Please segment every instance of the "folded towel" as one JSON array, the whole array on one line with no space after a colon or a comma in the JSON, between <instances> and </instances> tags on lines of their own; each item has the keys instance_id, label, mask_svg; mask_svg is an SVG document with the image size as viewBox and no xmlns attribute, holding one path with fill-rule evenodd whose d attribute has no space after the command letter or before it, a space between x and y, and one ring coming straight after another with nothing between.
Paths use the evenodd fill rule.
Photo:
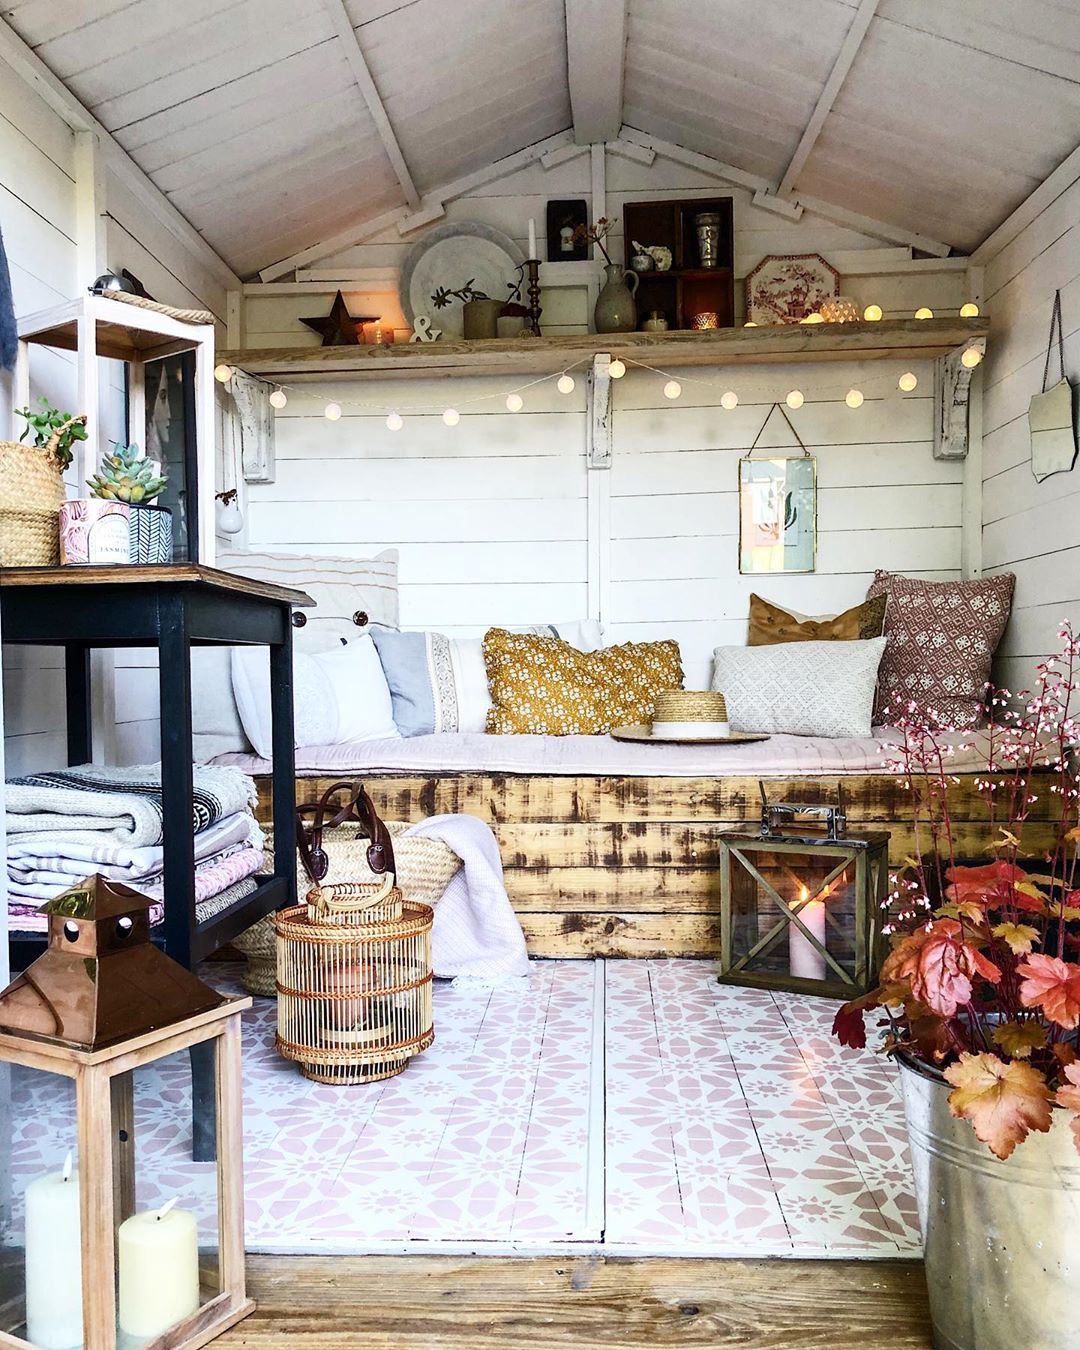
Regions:
<instances>
[{"instance_id":1,"label":"folded towel","mask_svg":"<svg viewBox=\"0 0 1080 1350\"><path fill-rule=\"evenodd\" d=\"M5 789L5 826L8 837L26 833L49 833L49 851L62 852L60 841L83 842L110 840L136 848L162 844L161 765L157 764L123 768L86 765L56 772L31 775L9 781ZM257 797L252 779L236 768L205 765L194 768L193 829L196 834L232 814L255 808Z\"/></svg>"},{"instance_id":2,"label":"folded towel","mask_svg":"<svg viewBox=\"0 0 1080 1350\"><path fill-rule=\"evenodd\" d=\"M529 974L529 966L524 936L506 891L498 845L491 828L477 817L466 815L444 815L432 817L405 831L406 835L435 838L448 845L462 860L463 865L450 882L435 908L432 940L434 973L440 977L473 977L492 983Z\"/></svg>"},{"instance_id":3,"label":"folded towel","mask_svg":"<svg viewBox=\"0 0 1080 1350\"><path fill-rule=\"evenodd\" d=\"M196 905L197 923L202 923L227 909L255 892L259 885L253 876L233 884L217 894L198 901ZM9 929L14 933L30 933L45 932L47 928L47 917L40 914L35 907L12 905L9 909ZM158 925L164 920L164 906L160 903L155 903L150 910L152 927Z\"/></svg>"}]
</instances>

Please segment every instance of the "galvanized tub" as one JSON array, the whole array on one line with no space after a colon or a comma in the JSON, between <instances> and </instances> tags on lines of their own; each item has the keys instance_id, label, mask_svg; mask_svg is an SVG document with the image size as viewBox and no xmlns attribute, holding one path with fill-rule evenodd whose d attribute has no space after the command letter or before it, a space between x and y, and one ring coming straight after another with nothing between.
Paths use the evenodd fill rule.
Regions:
<instances>
[{"instance_id":1,"label":"galvanized tub","mask_svg":"<svg viewBox=\"0 0 1080 1350\"><path fill-rule=\"evenodd\" d=\"M1002 1163L976 1137L969 1123L951 1116L947 1103L950 1088L941 1074L900 1055L902 1085L930 1298L935 1350L1076 1350L1080 1345L1077 1292L1080 1287L1080 1161L1065 1112L1055 1107L1053 1126L1048 1134L1033 1133Z\"/></svg>"}]
</instances>

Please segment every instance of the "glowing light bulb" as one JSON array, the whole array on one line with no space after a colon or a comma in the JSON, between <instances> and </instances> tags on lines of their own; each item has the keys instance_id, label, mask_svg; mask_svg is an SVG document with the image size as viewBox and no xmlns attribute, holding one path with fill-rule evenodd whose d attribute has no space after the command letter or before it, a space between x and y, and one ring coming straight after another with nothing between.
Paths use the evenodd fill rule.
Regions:
<instances>
[{"instance_id":1,"label":"glowing light bulb","mask_svg":"<svg viewBox=\"0 0 1080 1350\"><path fill-rule=\"evenodd\" d=\"M932 310L928 307L924 306L917 309L914 314L914 318L921 320L933 319L934 315Z\"/></svg>"},{"instance_id":2,"label":"glowing light bulb","mask_svg":"<svg viewBox=\"0 0 1080 1350\"><path fill-rule=\"evenodd\" d=\"M680 383L673 379L666 382L663 390L664 396L670 400L674 400L680 397L682 390Z\"/></svg>"},{"instance_id":3,"label":"glowing light bulb","mask_svg":"<svg viewBox=\"0 0 1080 1350\"><path fill-rule=\"evenodd\" d=\"M728 390L721 397L720 402L722 407L726 410L731 411L738 405L738 396L734 391Z\"/></svg>"},{"instance_id":4,"label":"glowing light bulb","mask_svg":"<svg viewBox=\"0 0 1080 1350\"><path fill-rule=\"evenodd\" d=\"M226 383L232 378L233 372L232 368L228 364L221 363L216 366L213 373L216 380L221 383Z\"/></svg>"},{"instance_id":5,"label":"glowing light bulb","mask_svg":"<svg viewBox=\"0 0 1080 1350\"><path fill-rule=\"evenodd\" d=\"M961 363L965 368L972 369L979 365L982 359L982 353L977 347L970 347L965 349L961 356Z\"/></svg>"},{"instance_id":6,"label":"glowing light bulb","mask_svg":"<svg viewBox=\"0 0 1080 1350\"><path fill-rule=\"evenodd\" d=\"M854 409L861 407L864 401L864 396L860 390L853 388L846 393L845 402L849 408Z\"/></svg>"},{"instance_id":7,"label":"glowing light bulb","mask_svg":"<svg viewBox=\"0 0 1080 1350\"><path fill-rule=\"evenodd\" d=\"M567 373L563 373L559 378L557 382L557 388L560 393L565 394L571 393L575 387L575 381L573 377Z\"/></svg>"},{"instance_id":8,"label":"glowing light bulb","mask_svg":"<svg viewBox=\"0 0 1080 1350\"><path fill-rule=\"evenodd\" d=\"M911 392L917 387L918 381L917 376L912 372L906 372L899 377L898 386L903 392Z\"/></svg>"},{"instance_id":9,"label":"glowing light bulb","mask_svg":"<svg viewBox=\"0 0 1080 1350\"><path fill-rule=\"evenodd\" d=\"M813 325L820 324L825 322L823 315L815 311L801 319L799 322L804 325Z\"/></svg>"},{"instance_id":10,"label":"glowing light bulb","mask_svg":"<svg viewBox=\"0 0 1080 1350\"><path fill-rule=\"evenodd\" d=\"M287 404L288 400L284 390L280 389L275 389L269 396L269 402L272 407L279 410L284 408Z\"/></svg>"},{"instance_id":11,"label":"glowing light bulb","mask_svg":"<svg viewBox=\"0 0 1080 1350\"><path fill-rule=\"evenodd\" d=\"M396 411L392 411L386 418L386 425L389 430L395 432L401 430L403 426L403 419Z\"/></svg>"},{"instance_id":12,"label":"glowing light bulb","mask_svg":"<svg viewBox=\"0 0 1080 1350\"><path fill-rule=\"evenodd\" d=\"M978 317L980 313L980 308L975 302L967 302L960 308L959 313L960 317L967 318L971 318Z\"/></svg>"},{"instance_id":13,"label":"glowing light bulb","mask_svg":"<svg viewBox=\"0 0 1080 1350\"><path fill-rule=\"evenodd\" d=\"M339 404L335 402L330 402L325 406L324 415L329 421L336 421L340 419L342 415L342 410Z\"/></svg>"},{"instance_id":14,"label":"glowing light bulb","mask_svg":"<svg viewBox=\"0 0 1080 1350\"><path fill-rule=\"evenodd\" d=\"M805 402L803 393L797 389L793 389L787 395L785 401L788 407L794 410L801 408Z\"/></svg>"},{"instance_id":15,"label":"glowing light bulb","mask_svg":"<svg viewBox=\"0 0 1080 1350\"><path fill-rule=\"evenodd\" d=\"M616 357L609 364L609 374L611 378L618 379L622 378L626 372L626 365L621 359Z\"/></svg>"},{"instance_id":16,"label":"glowing light bulb","mask_svg":"<svg viewBox=\"0 0 1080 1350\"><path fill-rule=\"evenodd\" d=\"M883 316L883 312L880 306L876 304L870 304L863 310L863 319L870 322L880 321Z\"/></svg>"},{"instance_id":17,"label":"glowing light bulb","mask_svg":"<svg viewBox=\"0 0 1080 1350\"><path fill-rule=\"evenodd\" d=\"M513 413L519 412L523 407L523 399L518 393L511 393L506 397L505 404L507 410Z\"/></svg>"},{"instance_id":18,"label":"glowing light bulb","mask_svg":"<svg viewBox=\"0 0 1080 1350\"><path fill-rule=\"evenodd\" d=\"M451 427L458 425L460 421L460 413L455 409L451 407L446 409L442 415L442 420L446 426Z\"/></svg>"},{"instance_id":19,"label":"glowing light bulb","mask_svg":"<svg viewBox=\"0 0 1080 1350\"><path fill-rule=\"evenodd\" d=\"M752 327L756 327L759 325L754 321L746 321L743 326L747 328Z\"/></svg>"}]
</instances>

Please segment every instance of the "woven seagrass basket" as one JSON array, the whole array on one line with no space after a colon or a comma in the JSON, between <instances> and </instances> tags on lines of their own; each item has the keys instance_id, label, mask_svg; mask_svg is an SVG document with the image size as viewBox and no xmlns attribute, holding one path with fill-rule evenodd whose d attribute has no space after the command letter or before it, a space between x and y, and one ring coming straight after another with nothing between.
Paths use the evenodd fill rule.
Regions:
<instances>
[{"instance_id":1,"label":"woven seagrass basket","mask_svg":"<svg viewBox=\"0 0 1080 1350\"><path fill-rule=\"evenodd\" d=\"M657 694L652 721L665 723L710 722L726 722L728 717L725 699L721 692L674 690Z\"/></svg>"},{"instance_id":2,"label":"woven seagrass basket","mask_svg":"<svg viewBox=\"0 0 1080 1350\"><path fill-rule=\"evenodd\" d=\"M86 421L85 415L71 419L53 432L44 446L39 447L16 441L0 441L0 567L53 566L59 564L59 511L65 497L61 463L56 453L60 437L73 424Z\"/></svg>"}]
</instances>

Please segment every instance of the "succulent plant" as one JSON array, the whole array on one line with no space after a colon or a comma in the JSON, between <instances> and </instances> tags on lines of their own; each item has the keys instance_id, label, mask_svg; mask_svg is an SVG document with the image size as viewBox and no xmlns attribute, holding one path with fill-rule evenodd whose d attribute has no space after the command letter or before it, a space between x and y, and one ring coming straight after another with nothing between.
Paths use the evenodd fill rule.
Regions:
<instances>
[{"instance_id":1,"label":"succulent plant","mask_svg":"<svg viewBox=\"0 0 1080 1350\"><path fill-rule=\"evenodd\" d=\"M55 456L62 468L66 468L72 463L74 442L86 440L88 434L84 425L74 419L71 413L59 410L44 396L38 400L42 411L36 411L28 407L16 410L16 415L24 419L27 424L19 440L26 440L32 433L34 446L45 447L54 432L60 431Z\"/></svg>"},{"instance_id":2,"label":"succulent plant","mask_svg":"<svg viewBox=\"0 0 1080 1350\"><path fill-rule=\"evenodd\" d=\"M98 474L87 482L94 496L103 499L114 499L136 505L148 503L164 489L167 479L157 473L155 463L143 456L137 443L125 444L113 442L113 451L102 458Z\"/></svg>"}]
</instances>

